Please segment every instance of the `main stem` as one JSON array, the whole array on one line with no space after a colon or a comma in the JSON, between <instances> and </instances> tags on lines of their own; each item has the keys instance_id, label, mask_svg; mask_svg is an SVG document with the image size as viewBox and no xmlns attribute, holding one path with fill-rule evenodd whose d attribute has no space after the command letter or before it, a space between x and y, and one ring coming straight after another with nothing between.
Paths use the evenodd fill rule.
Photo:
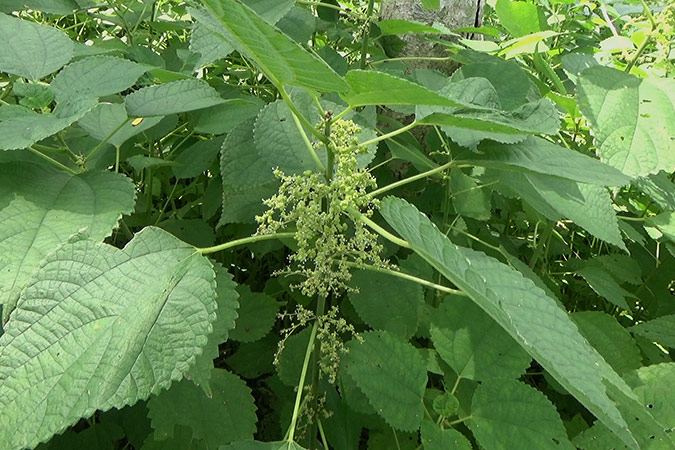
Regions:
<instances>
[{"instance_id":1,"label":"main stem","mask_svg":"<svg viewBox=\"0 0 675 450\"><path fill-rule=\"evenodd\" d=\"M312 409L313 413L317 414L318 404L319 370L320 350L320 341L315 338L312 360L312 382L310 390L310 397L312 404ZM316 316L316 320L315 324L318 327L319 318L325 314L326 297L320 296L317 301ZM315 450L316 436L316 425L317 421L315 418L310 425L309 435L309 450Z\"/></svg>"}]
</instances>

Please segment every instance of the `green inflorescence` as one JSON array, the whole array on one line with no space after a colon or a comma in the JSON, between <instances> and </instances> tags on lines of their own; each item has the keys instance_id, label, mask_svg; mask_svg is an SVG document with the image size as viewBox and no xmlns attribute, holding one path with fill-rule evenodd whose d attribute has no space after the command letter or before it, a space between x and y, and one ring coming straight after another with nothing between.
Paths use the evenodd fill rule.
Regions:
<instances>
[{"instance_id":1,"label":"green inflorescence","mask_svg":"<svg viewBox=\"0 0 675 450\"><path fill-rule=\"evenodd\" d=\"M354 218L355 211L370 218L378 205L377 200L369 198L366 194L367 190L376 186L376 180L369 172L358 167L357 155L359 151L357 137L360 128L352 121L339 119L331 123L330 148L334 156L335 169L331 177L307 170L302 175L287 175L277 169L273 173L282 181L278 193L263 202L269 209L255 219L259 222L258 234L274 233L294 223L297 229L295 236L298 248L296 252L289 256L289 268L276 274L301 274L304 280L296 285L306 296L337 294L351 289L348 284L350 278L348 262L365 263L381 266L388 265L380 256L382 246L377 243L377 235L366 228L360 220Z\"/></svg>"}]
</instances>

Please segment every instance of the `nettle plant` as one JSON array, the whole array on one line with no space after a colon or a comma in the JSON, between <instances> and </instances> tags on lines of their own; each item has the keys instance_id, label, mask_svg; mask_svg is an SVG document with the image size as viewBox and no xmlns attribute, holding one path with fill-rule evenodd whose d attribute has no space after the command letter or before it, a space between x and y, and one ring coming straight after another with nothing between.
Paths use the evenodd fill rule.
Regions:
<instances>
[{"instance_id":1,"label":"nettle plant","mask_svg":"<svg viewBox=\"0 0 675 450\"><path fill-rule=\"evenodd\" d=\"M17 449L472 449L675 449L675 366L668 350L675 347L675 185L675 83L673 79L674 6L641 2L489 1L483 27L451 31L441 25L377 19L378 1L208 0L189 2L158 0L9 0L0 3L0 209L0 450ZM448 58L406 57L400 36L410 32L446 47ZM452 61L459 67L451 74L406 65L410 60ZM469 41L454 31L484 37ZM428 9L440 2L421 1Z\"/></svg>"}]
</instances>

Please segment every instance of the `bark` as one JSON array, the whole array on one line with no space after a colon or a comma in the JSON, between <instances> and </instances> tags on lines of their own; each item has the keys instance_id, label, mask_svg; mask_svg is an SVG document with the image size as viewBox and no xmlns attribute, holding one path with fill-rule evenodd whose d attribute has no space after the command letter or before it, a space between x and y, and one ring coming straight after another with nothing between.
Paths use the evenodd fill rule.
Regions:
<instances>
[{"instance_id":1,"label":"bark","mask_svg":"<svg viewBox=\"0 0 675 450\"><path fill-rule=\"evenodd\" d=\"M483 15L483 7L486 0L441 0L441 8L436 10L424 10L420 0L383 0L381 6L381 19L400 19L425 23L431 25L435 22L440 22L450 29L466 27L477 27L481 26ZM448 53L445 46L431 42L413 34L399 36L407 43L399 56L422 56L445 57ZM448 61L436 62L438 61L408 61L407 63L411 70L419 68L433 68L449 74L458 67L455 63Z\"/></svg>"}]
</instances>

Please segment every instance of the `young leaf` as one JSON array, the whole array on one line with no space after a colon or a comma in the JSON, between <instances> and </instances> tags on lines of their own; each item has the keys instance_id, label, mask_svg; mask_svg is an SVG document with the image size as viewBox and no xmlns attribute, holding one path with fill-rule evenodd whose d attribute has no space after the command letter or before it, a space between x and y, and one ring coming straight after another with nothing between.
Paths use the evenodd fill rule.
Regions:
<instances>
[{"instance_id":1,"label":"young leaf","mask_svg":"<svg viewBox=\"0 0 675 450\"><path fill-rule=\"evenodd\" d=\"M427 381L425 364L417 350L404 340L386 331L373 331L362 334L363 342L354 339L348 343L349 352L344 358L343 367L378 413L390 426L403 431L414 431L419 428L423 415L423 396Z\"/></svg>"},{"instance_id":2,"label":"young leaf","mask_svg":"<svg viewBox=\"0 0 675 450\"><path fill-rule=\"evenodd\" d=\"M389 224L411 245L412 249L426 260L470 297L503 328L560 383L628 445L637 447L624 419L606 391L605 380L630 393L630 389L595 350L590 346L564 311L557 304L532 282L510 267L480 252L456 246L413 206L400 199L389 197L382 202L381 212Z\"/></svg>"},{"instance_id":3,"label":"young leaf","mask_svg":"<svg viewBox=\"0 0 675 450\"><path fill-rule=\"evenodd\" d=\"M664 170L668 172L675 170L675 154L672 150L675 143L675 80L663 78L647 78L641 79L612 68L599 66L590 68L582 72L577 85L579 105L582 112L588 119L592 126L601 159L630 176L644 176Z\"/></svg>"},{"instance_id":4,"label":"young leaf","mask_svg":"<svg viewBox=\"0 0 675 450\"><path fill-rule=\"evenodd\" d=\"M205 442L210 449L239 440L252 439L256 429L256 407L250 390L240 378L222 369L213 369L210 380L213 397L207 397L204 392L188 380L183 380L172 385L170 389L153 398L148 402L149 416L152 422L155 439L161 440L174 436L174 427L179 425L188 426L192 431L192 436Z\"/></svg>"},{"instance_id":5,"label":"young leaf","mask_svg":"<svg viewBox=\"0 0 675 450\"><path fill-rule=\"evenodd\" d=\"M0 266L0 304L4 305L2 323L6 321L16 304L20 292L41 259L77 233L82 233L94 240L100 241L109 235L122 215L133 211L135 192L131 180L124 176L108 172L87 172L73 176L49 167L17 162L0 165Z\"/></svg>"},{"instance_id":6,"label":"young leaf","mask_svg":"<svg viewBox=\"0 0 675 450\"><path fill-rule=\"evenodd\" d=\"M501 25L514 37L520 37L546 29L546 21L541 9L537 4L530 3L523 1L497 0L495 4L495 9Z\"/></svg>"},{"instance_id":7,"label":"young leaf","mask_svg":"<svg viewBox=\"0 0 675 450\"><path fill-rule=\"evenodd\" d=\"M71 97L102 97L120 92L132 86L149 68L125 59L111 56L93 56L73 62L60 71L50 84L53 90L57 102L63 101Z\"/></svg>"},{"instance_id":8,"label":"young leaf","mask_svg":"<svg viewBox=\"0 0 675 450\"><path fill-rule=\"evenodd\" d=\"M279 87L289 85L327 92L342 92L347 90L347 86L343 79L328 66L324 61L305 51L302 47L272 26L267 23L248 7L236 1L204 0L203 2L213 17L217 18L221 25L218 29L213 30L240 52L255 62L272 83Z\"/></svg>"},{"instance_id":9,"label":"young leaf","mask_svg":"<svg viewBox=\"0 0 675 450\"><path fill-rule=\"evenodd\" d=\"M575 448L568 439L564 426L554 406L542 393L527 385L514 380L501 380L482 383L475 391L471 407L471 419L467 423L479 444L485 449L564 449L571 450Z\"/></svg>"},{"instance_id":10,"label":"young leaf","mask_svg":"<svg viewBox=\"0 0 675 450\"><path fill-rule=\"evenodd\" d=\"M67 35L61 31L51 27L16 18L0 13L0 71L34 80L42 78L56 71L69 62L73 54L73 43Z\"/></svg>"},{"instance_id":11,"label":"young leaf","mask_svg":"<svg viewBox=\"0 0 675 450\"><path fill-rule=\"evenodd\" d=\"M218 92L204 81L196 79L186 79L143 88L125 97L126 108L129 115L139 117L165 115L195 110L210 107L226 101L219 96Z\"/></svg>"},{"instance_id":12,"label":"young leaf","mask_svg":"<svg viewBox=\"0 0 675 450\"><path fill-rule=\"evenodd\" d=\"M216 310L214 273L210 262L190 247L160 229L149 227L140 232L122 249L90 241L79 241L62 247L45 258L25 289L0 341L0 407L4 411L0 418L0 448L32 447L96 411L123 407L164 389L188 370L206 342Z\"/></svg>"}]
</instances>

